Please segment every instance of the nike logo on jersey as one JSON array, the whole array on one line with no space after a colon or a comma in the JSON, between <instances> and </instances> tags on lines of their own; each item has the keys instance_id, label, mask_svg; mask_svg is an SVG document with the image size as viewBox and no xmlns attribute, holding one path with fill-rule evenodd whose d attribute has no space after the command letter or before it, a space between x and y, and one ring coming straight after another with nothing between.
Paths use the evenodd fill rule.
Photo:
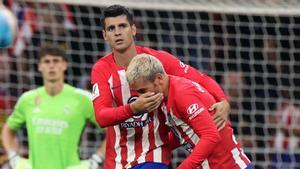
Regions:
<instances>
[{"instance_id":1,"label":"nike logo on jersey","mask_svg":"<svg viewBox=\"0 0 300 169\"><path fill-rule=\"evenodd\" d=\"M113 86L112 85L111 90L114 90L119 88L123 85L119 85L117 86Z\"/></svg>"}]
</instances>

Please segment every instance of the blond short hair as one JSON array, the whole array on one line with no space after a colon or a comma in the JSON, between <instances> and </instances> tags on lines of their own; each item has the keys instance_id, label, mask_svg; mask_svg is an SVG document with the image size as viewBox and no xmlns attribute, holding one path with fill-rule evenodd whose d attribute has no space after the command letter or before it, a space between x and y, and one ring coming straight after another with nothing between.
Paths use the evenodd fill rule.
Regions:
<instances>
[{"instance_id":1,"label":"blond short hair","mask_svg":"<svg viewBox=\"0 0 300 169\"><path fill-rule=\"evenodd\" d=\"M157 58L151 55L147 54L143 53L145 54L140 54L134 57L127 68L126 74L127 80L130 85L134 83L135 81L141 77L145 78L144 79L152 82L155 78L155 76L157 73L166 74L162 64Z\"/></svg>"}]
</instances>

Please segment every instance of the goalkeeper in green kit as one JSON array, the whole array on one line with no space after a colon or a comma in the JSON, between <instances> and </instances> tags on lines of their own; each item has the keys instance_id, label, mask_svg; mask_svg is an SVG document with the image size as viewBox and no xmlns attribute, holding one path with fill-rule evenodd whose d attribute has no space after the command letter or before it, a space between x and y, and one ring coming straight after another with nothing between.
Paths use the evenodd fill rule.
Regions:
<instances>
[{"instance_id":1,"label":"goalkeeper in green kit","mask_svg":"<svg viewBox=\"0 0 300 169\"><path fill-rule=\"evenodd\" d=\"M47 44L41 47L39 55L38 69L41 73L43 78L44 86L29 91L23 94L19 99L12 114L8 119L6 123L3 127L2 134L3 145L8 155L10 167L14 169L96 169L100 167L103 162L104 158L102 154L104 154L105 142L101 146L96 153L92 155L90 159L81 161L79 157L79 147L81 135L86 125L86 121L90 121L96 125L90 93L64 83L64 73L67 69L67 63L64 51L56 46ZM26 124L28 136L29 148L29 160L18 155L18 145L16 141L16 131Z\"/></svg>"}]
</instances>

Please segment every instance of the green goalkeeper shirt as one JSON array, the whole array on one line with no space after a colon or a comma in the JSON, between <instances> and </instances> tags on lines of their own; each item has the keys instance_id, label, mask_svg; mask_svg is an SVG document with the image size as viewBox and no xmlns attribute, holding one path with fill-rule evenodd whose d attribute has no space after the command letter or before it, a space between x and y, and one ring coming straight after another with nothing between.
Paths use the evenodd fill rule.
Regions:
<instances>
[{"instance_id":1,"label":"green goalkeeper shirt","mask_svg":"<svg viewBox=\"0 0 300 169\"><path fill-rule=\"evenodd\" d=\"M76 165L80 163L79 154L79 144L81 135L85 127L86 119L96 124L93 111L93 107L90 95L88 92L65 84L62 91L57 96L50 96L46 91L44 86L27 92L22 95L18 101L12 114L8 120L8 124L11 129L17 130L25 124L28 132L29 150L29 159L33 169L64 169L68 166L72 165Z\"/></svg>"}]
</instances>

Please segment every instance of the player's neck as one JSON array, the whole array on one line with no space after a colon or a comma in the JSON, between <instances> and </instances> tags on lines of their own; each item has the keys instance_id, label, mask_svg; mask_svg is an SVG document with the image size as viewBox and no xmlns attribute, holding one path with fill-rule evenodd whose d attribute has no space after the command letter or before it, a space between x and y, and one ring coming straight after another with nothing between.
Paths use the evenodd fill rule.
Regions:
<instances>
[{"instance_id":1,"label":"player's neck","mask_svg":"<svg viewBox=\"0 0 300 169\"><path fill-rule=\"evenodd\" d=\"M118 51L114 50L113 53L114 53L114 57L116 64L120 67L122 67L127 68L127 67L129 64L132 58L137 55L137 53L135 45L131 45L129 48L123 51Z\"/></svg>"},{"instance_id":2,"label":"player's neck","mask_svg":"<svg viewBox=\"0 0 300 169\"><path fill-rule=\"evenodd\" d=\"M60 93L62 90L64 86L64 81L60 80L62 81L50 82L44 82L45 89L47 93L51 96L54 96Z\"/></svg>"}]
</instances>

